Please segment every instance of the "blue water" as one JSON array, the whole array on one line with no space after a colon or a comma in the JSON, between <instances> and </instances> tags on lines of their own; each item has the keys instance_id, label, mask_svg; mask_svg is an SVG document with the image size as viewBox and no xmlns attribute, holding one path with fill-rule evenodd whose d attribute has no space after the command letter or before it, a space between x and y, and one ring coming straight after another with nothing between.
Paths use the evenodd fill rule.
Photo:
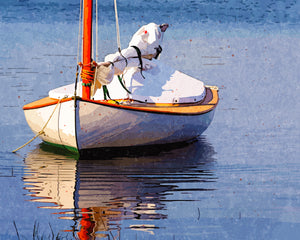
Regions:
<instances>
[{"instance_id":1,"label":"blue water","mask_svg":"<svg viewBox=\"0 0 300 240\"><path fill-rule=\"evenodd\" d=\"M208 1L175 1L118 1L122 47L126 47L132 34L142 25L149 22L163 23L168 22L170 26L165 35L161 60L181 71L219 88L220 100L211 126L196 142L183 144L114 152L108 150L99 154L96 160L80 160L50 147L37 140L14 155L10 152L34 136L26 123L22 110L23 105L47 95L50 89L74 82L77 58L79 1L69 0L7 0L0 3L0 78L1 82L0 107L0 220L1 228L0 239L23 239L33 239L34 228L36 236L52 239L52 234L71 239L81 237L85 230L91 233L91 239L280 239L298 239L300 234L300 218L299 99L300 54L299 27L300 6L299 1ZM95 59L102 60L105 55L117 50L114 20L113 1L99 1L99 48L94 50Z\"/></svg>"}]
</instances>

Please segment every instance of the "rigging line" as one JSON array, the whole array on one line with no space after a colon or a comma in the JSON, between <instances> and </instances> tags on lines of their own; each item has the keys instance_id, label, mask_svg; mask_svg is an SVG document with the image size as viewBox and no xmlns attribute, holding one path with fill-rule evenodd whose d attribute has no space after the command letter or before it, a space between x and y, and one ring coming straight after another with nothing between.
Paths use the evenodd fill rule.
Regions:
<instances>
[{"instance_id":1,"label":"rigging line","mask_svg":"<svg viewBox=\"0 0 300 240\"><path fill-rule=\"evenodd\" d=\"M120 37L119 25L118 16L117 5L117 1L115 0L114 1L115 17L116 21L116 25L117 39L118 48L119 52L121 52L121 48Z\"/></svg>"},{"instance_id":2,"label":"rigging line","mask_svg":"<svg viewBox=\"0 0 300 240\"><path fill-rule=\"evenodd\" d=\"M53 111L46 122L42 128L34 137L24 144L18 148L12 151L12 153L14 153L26 146L34 140L39 136L45 133L44 130L48 124L50 120L55 112L57 108L60 105L61 101L65 98L60 98L62 99L59 99Z\"/></svg>"},{"instance_id":3,"label":"rigging line","mask_svg":"<svg viewBox=\"0 0 300 240\"><path fill-rule=\"evenodd\" d=\"M96 26L95 31L96 31L95 35L96 41L95 48L96 46L95 55L95 60L97 63L98 59L98 0L95 1L96 7Z\"/></svg>"},{"instance_id":4,"label":"rigging line","mask_svg":"<svg viewBox=\"0 0 300 240\"><path fill-rule=\"evenodd\" d=\"M117 6L117 2L118 1L114 0L115 17L116 23L116 28L117 40L118 50L120 54L120 57L121 55L124 59L127 67L128 64L128 61L127 60L123 55L121 52L120 34L119 26L118 15Z\"/></svg>"},{"instance_id":5,"label":"rigging line","mask_svg":"<svg viewBox=\"0 0 300 240\"><path fill-rule=\"evenodd\" d=\"M80 39L81 35L82 21L82 10L83 0L80 0L80 5L79 16L79 20L78 35L77 52L77 63L76 61L77 66L76 71L75 88L74 93L75 98L74 103L74 107L76 104L77 87L78 76L79 72L79 66L78 66L80 51Z\"/></svg>"},{"instance_id":6,"label":"rigging line","mask_svg":"<svg viewBox=\"0 0 300 240\"><path fill-rule=\"evenodd\" d=\"M95 36L95 39L94 39L96 43L94 44L92 44L93 50L93 52L92 50L94 57L93 55L93 60L96 62L98 62L99 53L98 50L98 0L95 0L95 9L96 7L95 12L95 34L92 35ZM90 84L92 85L92 89L91 89L94 95L95 91L95 84ZM94 79L96 76L97 75L94 75ZM93 97L92 95L92 99L94 99ZM95 81L95 79L92 80Z\"/></svg>"},{"instance_id":7,"label":"rigging line","mask_svg":"<svg viewBox=\"0 0 300 240\"><path fill-rule=\"evenodd\" d=\"M77 53L77 63L79 62L80 46L81 29L82 21L81 23L82 19L82 1L84 0L80 0L80 6L79 15L79 19L78 34L78 38Z\"/></svg>"}]
</instances>

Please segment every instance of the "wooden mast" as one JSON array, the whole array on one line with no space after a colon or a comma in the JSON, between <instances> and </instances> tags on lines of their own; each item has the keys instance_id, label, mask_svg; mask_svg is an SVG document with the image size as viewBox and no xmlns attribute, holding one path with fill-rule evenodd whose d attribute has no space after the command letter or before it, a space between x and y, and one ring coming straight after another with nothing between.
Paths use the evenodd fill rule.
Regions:
<instances>
[{"instance_id":1,"label":"wooden mast","mask_svg":"<svg viewBox=\"0 0 300 240\"><path fill-rule=\"evenodd\" d=\"M93 4L93 0L84 0L83 9L83 56L83 62L82 71L88 75L92 72L92 63L91 65L92 59L92 24ZM83 78L82 81L82 98L85 99L90 99L91 80L87 79L88 78Z\"/></svg>"}]
</instances>

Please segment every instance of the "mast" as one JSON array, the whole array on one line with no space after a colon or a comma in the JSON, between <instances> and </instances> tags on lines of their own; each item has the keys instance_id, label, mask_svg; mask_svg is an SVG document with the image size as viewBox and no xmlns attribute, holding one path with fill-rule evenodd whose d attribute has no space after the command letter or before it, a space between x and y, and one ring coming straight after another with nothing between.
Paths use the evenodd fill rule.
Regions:
<instances>
[{"instance_id":1,"label":"mast","mask_svg":"<svg viewBox=\"0 0 300 240\"><path fill-rule=\"evenodd\" d=\"M83 10L83 55L82 53L83 59L83 64L82 69L83 75L88 76L92 75L93 77L92 70L92 64L91 66L92 58L92 18L93 4L93 0L83 0L84 4L83 5L84 12ZM85 99L90 99L90 94L91 82L94 78L85 77L83 78L82 79L82 98Z\"/></svg>"}]
</instances>

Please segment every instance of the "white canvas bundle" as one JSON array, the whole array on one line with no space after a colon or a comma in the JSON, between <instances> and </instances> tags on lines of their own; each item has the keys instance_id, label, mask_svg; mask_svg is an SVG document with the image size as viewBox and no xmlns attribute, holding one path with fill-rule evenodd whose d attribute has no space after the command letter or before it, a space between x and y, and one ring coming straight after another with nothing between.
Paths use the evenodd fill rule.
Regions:
<instances>
[{"instance_id":1,"label":"white canvas bundle","mask_svg":"<svg viewBox=\"0 0 300 240\"><path fill-rule=\"evenodd\" d=\"M142 56L148 56L150 55L155 56L156 54L156 50L162 42L164 32L162 32L160 26L154 23L149 23L149 24L142 26L133 36L127 48L122 50L121 52L123 56L124 57L121 56L119 52L113 53L115 54L110 54L105 57L105 62L109 61L110 62L123 61L125 56L126 59L134 57L137 57L137 53L136 50L131 46L135 46L139 48Z\"/></svg>"},{"instance_id":2,"label":"white canvas bundle","mask_svg":"<svg viewBox=\"0 0 300 240\"><path fill-rule=\"evenodd\" d=\"M161 27L154 23L149 23L149 24L142 26L133 36L127 48L122 50L121 53L117 52L116 53L107 55L102 63L98 63L98 73L99 77L96 76L95 81L96 86L106 85L110 84L113 79L114 75L119 75L123 74L125 69L136 68L136 71L139 71L138 67L143 67L141 68L145 71L150 70L152 65L150 59L156 56L157 50L162 42L164 32L162 32ZM142 66L139 60L137 50L133 46L137 46L141 53L142 61ZM107 67L108 62L114 63ZM101 75L101 68L105 72ZM106 71L110 70L110 72Z\"/></svg>"}]
</instances>

